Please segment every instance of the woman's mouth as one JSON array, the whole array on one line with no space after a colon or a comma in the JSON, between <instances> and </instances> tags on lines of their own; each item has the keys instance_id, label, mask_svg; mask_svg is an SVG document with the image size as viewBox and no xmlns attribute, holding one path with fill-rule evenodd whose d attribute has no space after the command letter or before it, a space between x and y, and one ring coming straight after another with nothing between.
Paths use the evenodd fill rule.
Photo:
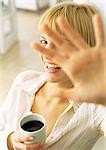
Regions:
<instances>
[{"instance_id":1,"label":"woman's mouth","mask_svg":"<svg viewBox=\"0 0 106 150\"><path fill-rule=\"evenodd\" d=\"M57 64L51 63L45 63L45 68L47 72L51 73L55 73L60 71L61 70L61 66L60 68Z\"/></svg>"}]
</instances>

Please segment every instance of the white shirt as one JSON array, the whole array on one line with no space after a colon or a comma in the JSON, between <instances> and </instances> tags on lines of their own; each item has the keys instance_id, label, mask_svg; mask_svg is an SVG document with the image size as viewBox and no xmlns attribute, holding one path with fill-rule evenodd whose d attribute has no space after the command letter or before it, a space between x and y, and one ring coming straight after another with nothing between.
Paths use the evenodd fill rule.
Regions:
<instances>
[{"instance_id":1,"label":"white shirt","mask_svg":"<svg viewBox=\"0 0 106 150\"><path fill-rule=\"evenodd\" d=\"M93 146L100 136L102 136L105 131L106 134L106 107L104 107L100 105L90 104L84 103L79 106L78 103L74 102L73 101L59 117L56 122L51 133L50 134L47 138L46 142L47 146L47 150L91 150ZM18 129L18 126L20 118L30 112L34 98L35 95L38 90L46 81L44 73L40 73L33 71L29 70L31 71L26 71L18 75L15 80L6 99L4 104L0 109L0 150L7 150L7 138L8 134L17 129ZM71 110L73 106L75 113L73 116L70 116Z\"/></svg>"}]
</instances>

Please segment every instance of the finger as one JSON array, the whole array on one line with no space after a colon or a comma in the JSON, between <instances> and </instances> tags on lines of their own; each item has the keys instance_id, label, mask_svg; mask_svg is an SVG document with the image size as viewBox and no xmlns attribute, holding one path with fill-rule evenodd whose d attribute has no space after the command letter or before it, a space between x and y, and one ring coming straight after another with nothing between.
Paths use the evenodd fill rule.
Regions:
<instances>
[{"instance_id":1,"label":"finger","mask_svg":"<svg viewBox=\"0 0 106 150\"><path fill-rule=\"evenodd\" d=\"M95 33L96 45L98 47L102 45L104 45L105 41L104 40L104 35L103 26L101 18L97 13L96 15L94 15L92 19L93 21L94 31Z\"/></svg>"},{"instance_id":2,"label":"finger","mask_svg":"<svg viewBox=\"0 0 106 150\"><path fill-rule=\"evenodd\" d=\"M69 100L72 99L73 101L80 102L95 103L100 103L100 100L102 100L101 97L101 93L100 96L98 93L97 95L97 91L95 92L93 89L96 87L90 87L89 89L89 86L85 86L82 84L78 84L80 85L76 84L78 85L70 89L65 89L61 92L62 98L64 96L68 98Z\"/></svg>"},{"instance_id":3,"label":"finger","mask_svg":"<svg viewBox=\"0 0 106 150\"><path fill-rule=\"evenodd\" d=\"M61 29L62 30L63 30L68 39L72 42L73 45L79 49L86 49L91 48L89 46L79 34L79 33L74 31L74 30L65 19L66 18L60 17L57 19L57 23L58 25Z\"/></svg>"},{"instance_id":4,"label":"finger","mask_svg":"<svg viewBox=\"0 0 106 150\"><path fill-rule=\"evenodd\" d=\"M23 136L18 133L17 132L16 136L14 136L15 143L16 142L25 142L33 140L34 137L30 136Z\"/></svg>"},{"instance_id":5,"label":"finger","mask_svg":"<svg viewBox=\"0 0 106 150\"><path fill-rule=\"evenodd\" d=\"M44 32L46 33L49 38L58 49L56 49L56 53L57 51L58 50L60 54L65 55L67 58L69 55L69 53L71 53L75 51L76 51L76 49L68 39L67 40L65 36L62 37L62 35L60 35L53 31L49 26L45 24L43 27Z\"/></svg>"},{"instance_id":6,"label":"finger","mask_svg":"<svg viewBox=\"0 0 106 150\"><path fill-rule=\"evenodd\" d=\"M37 51L45 55L46 55L50 58L52 58L55 54L55 50L53 49L46 48L37 43L33 43L35 42L31 43L31 45L32 49Z\"/></svg>"},{"instance_id":7,"label":"finger","mask_svg":"<svg viewBox=\"0 0 106 150\"><path fill-rule=\"evenodd\" d=\"M41 53L47 56L49 56L47 57L53 61L53 62L58 64L58 65L62 66L62 64L63 64L65 60L65 56L59 55L61 54L57 51L56 53L54 49L49 49L44 47L37 43L33 43L32 46L33 49L36 50Z\"/></svg>"},{"instance_id":8,"label":"finger","mask_svg":"<svg viewBox=\"0 0 106 150\"><path fill-rule=\"evenodd\" d=\"M14 148L16 150L26 150L26 145L23 143L17 143L19 142L15 143Z\"/></svg>"},{"instance_id":9,"label":"finger","mask_svg":"<svg viewBox=\"0 0 106 150\"><path fill-rule=\"evenodd\" d=\"M17 143L16 142L14 148L17 149L21 150L32 149L37 150L44 149L44 144L41 143L31 144Z\"/></svg>"},{"instance_id":10,"label":"finger","mask_svg":"<svg viewBox=\"0 0 106 150\"><path fill-rule=\"evenodd\" d=\"M67 89L61 90L61 92L59 96L63 97L67 97L70 101L71 100L78 102L89 102L91 101L86 101L88 100L75 89L77 88L70 88L72 89Z\"/></svg>"},{"instance_id":11,"label":"finger","mask_svg":"<svg viewBox=\"0 0 106 150\"><path fill-rule=\"evenodd\" d=\"M55 33L48 25L44 24L43 28L42 29L47 35L49 38L49 40L50 38L52 42L58 47L61 45L63 45L64 41L60 35Z\"/></svg>"},{"instance_id":12,"label":"finger","mask_svg":"<svg viewBox=\"0 0 106 150\"><path fill-rule=\"evenodd\" d=\"M20 136L19 139L20 142L24 142L31 141L35 138L33 137L29 136L31 137L27 136Z\"/></svg>"},{"instance_id":13,"label":"finger","mask_svg":"<svg viewBox=\"0 0 106 150\"><path fill-rule=\"evenodd\" d=\"M74 88L70 90L66 90L64 91L65 95L67 95L68 98L73 99L73 100L78 102L82 102L83 100L78 93L77 94L76 88Z\"/></svg>"}]
</instances>

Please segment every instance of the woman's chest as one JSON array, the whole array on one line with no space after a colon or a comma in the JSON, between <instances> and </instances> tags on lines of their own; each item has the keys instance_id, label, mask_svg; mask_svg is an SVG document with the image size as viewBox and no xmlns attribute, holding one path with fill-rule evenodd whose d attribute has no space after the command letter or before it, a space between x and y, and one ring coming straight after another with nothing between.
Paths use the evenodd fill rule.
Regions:
<instances>
[{"instance_id":1,"label":"woman's chest","mask_svg":"<svg viewBox=\"0 0 106 150\"><path fill-rule=\"evenodd\" d=\"M46 127L47 136L49 135L52 130L54 125L59 117L69 105L69 103L67 100L65 103L61 103L61 104L56 103L56 99L52 99L51 102L47 103L46 104L43 98L42 98L37 99L36 97L32 106L32 109L31 109L33 113L38 113L44 116L46 120L47 124L46 126L47 128ZM74 113L73 110L72 113Z\"/></svg>"}]
</instances>

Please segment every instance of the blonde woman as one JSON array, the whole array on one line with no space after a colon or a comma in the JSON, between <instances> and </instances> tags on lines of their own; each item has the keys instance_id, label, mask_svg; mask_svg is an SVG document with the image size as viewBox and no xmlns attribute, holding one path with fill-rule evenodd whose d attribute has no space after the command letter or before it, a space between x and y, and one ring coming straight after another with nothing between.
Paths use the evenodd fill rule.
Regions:
<instances>
[{"instance_id":1,"label":"blonde woman","mask_svg":"<svg viewBox=\"0 0 106 150\"><path fill-rule=\"evenodd\" d=\"M73 84L66 74L59 65L58 65L45 55L41 54L42 60L44 64L45 72L41 74L34 71L28 71L24 72L17 76L3 106L0 110L0 147L2 150L6 150L8 144L8 149L25 150L45 150L45 146L47 150L90 150L93 146L100 136L102 136L105 130L105 114L106 110L104 107L91 104L82 103L82 104L76 102L72 99L68 99L66 94L64 97L59 96L55 96L59 90L60 87L68 88L72 88ZM61 37L67 42L65 43L72 45L65 35L56 24L56 20L58 16L62 16L66 18L70 25L74 27L76 31L78 31L89 45L94 46L95 42L94 34L92 22L92 16L97 12L92 6L84 5L80 5L68 3L61 3L49 9L42 17L39 24L40 41L41 45L45 48L53 48L56 52L58 48L52 43L50 38L42 28L42 25L45 23L52 27L56 32L61 33ZM20 117L30 112L42 114L45 118L47 122L46 137L47 135L46 143L44 144L40 143L27 145L24 142L31 139L33 137L25 137L21 136L18 132L18 125Z\"/></svg>"},{"instance_id":2,"label":"blonde woman","mask_svg":"<svg viewBox=\"0 0 106 150\"><path fill-rule=\"evenodd\" d=\"M92 103L101 104L106 106L106 45L104 35L103 27L101 17L97 14L92 17L95 34L95 38L96 42L95 46L92 47L86 43L81 36L76 32L73 29L69 24L63 17L59 17L57 23L58 26L63 30L65 35L69 41L73 44L74 48L64 40L61 38L61 34L58 36L59 33L54 32L49 26L45 24L43 27L43 29L45 32L50 38L53 44L58 47L58 51L55 51L55 49L42 47L40 44L36 43L32 43L32 48L48 56L51 60L59 65L66 73L70 79L74 84L73 88L68 89L64 88L61 87L61 92L57 92L61 97L67 95L68 98L75 99L80 102L85 102ZM68 49L68 51L65 50ZM64 55L61 54L64 53ZM59 43L61 42L62 44Z\"/></svg>"}]
</instances>

